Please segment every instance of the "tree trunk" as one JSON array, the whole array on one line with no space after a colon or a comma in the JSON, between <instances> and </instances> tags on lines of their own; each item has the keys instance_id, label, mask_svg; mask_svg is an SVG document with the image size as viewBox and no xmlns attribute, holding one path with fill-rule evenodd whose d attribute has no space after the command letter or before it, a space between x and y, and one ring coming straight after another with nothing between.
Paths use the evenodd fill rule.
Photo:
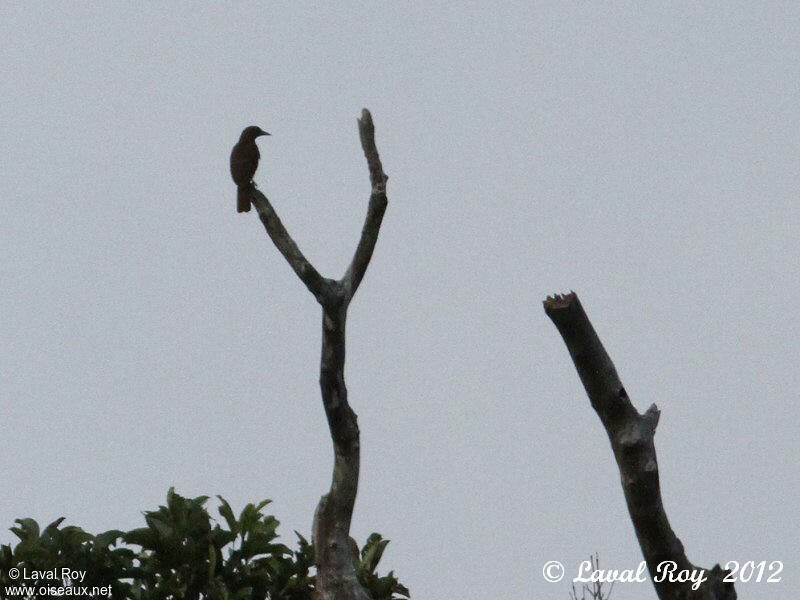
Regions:
<instances>
[{"instance_id":1,"label":"tree trunk","mask_svg":"<svg viewBox=\"0 0 800 600\"><path fill-rule=\"evenodd\" d=\"M345 349L345 327L348 307L364 276L373 252L387 205L386 186L387 177L384 173L374 139L374 127L370 113L365 108L358 122L361 141L368 165L372 189L362 234L350 265L341 280L325 279L306 259L284 227L266 196L256 188L252 189L252 201L269 236L293 269L322 307L322 342L320 380L321 393L334 449L334 466L330 491L321 498L315 513L312 532L317 572L315 594L317 600L371 600L358 581L350 541L350 525L357 492L360 460L359 431L356 414L349 405L344 377Z\"/></svg>"},{"instance_id":2,"label":"tree trunk","mask_svg":"<svg viewBox=\"0 0 800 600\"><path fill-rule=\"evenodd\" d=\"M688 560L682 544L670 527L662 502L654 440L660 412L654 403L642 416L633 406L618 376L614 366L574 292L562 296L548 297L544 302L545 311L562 336L592 405L607 432L620 471L625 500L652 580L660 600L735 600L737 596L733 583L722 581L728 573L717 564L709 571L696 567ZM664 577L663 567L674 564L674 573L693 574L697 581L673 582Z\"/></svg>"}]
</instances>

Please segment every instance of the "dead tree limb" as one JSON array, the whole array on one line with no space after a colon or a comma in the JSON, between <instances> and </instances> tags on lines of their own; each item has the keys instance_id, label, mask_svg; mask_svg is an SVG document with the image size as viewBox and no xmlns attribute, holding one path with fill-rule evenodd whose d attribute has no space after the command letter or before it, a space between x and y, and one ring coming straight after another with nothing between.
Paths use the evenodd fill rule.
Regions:
<instances>
[{"instance_id":1,"label":"dead tree limb","mask_svg":"<svg viewBox=\"0 0 800 600\"><path fill-rule=\"evenodd\" d=\"M315 514L312 532L317 573L315 593L317 600L369 600L369 596L359 583L353 561L349 532L358 485L360 457L359 432L356 414L349 405L344 377L346 316L348 307L369 265L387 205L386 186L387 177L384 173L374 139L374 126L369 111L364 109L358 123L362 147L366 157L370 173L371 193L363 230L351 263L341 280L323 278L301 252L281 222L266 196L253 187L252 200L269 236L293 269L322 307L322 343L320 377L321 394L334 449L334 466L330 491L320 499Z\"/></svg>"},{"instance_id":2,"label":"dead tree limb","mask_svg":"<svg viewBox=\"0 0 800 600\"><path fill-rule=\"evenodd\" d=\"M737 598L733 583L722 581L728 572L717 565L699 575L700 568L695 566L688 560L682 544L671 528L662 503L654 440L654 436L660 412L654 403L642 416L633 406L618 376L613 364L582 307L575 293L546 298L544 302L545 311L562 336L592 405L607 432L620 471L623 490L627 505L644 558L660 600L733 600ZM692 589L693 582L672 582L664 576L664 566L674 562L674 573L698 573L697 579L706 578L696 589Z\"/></svg>"}]
</instances>

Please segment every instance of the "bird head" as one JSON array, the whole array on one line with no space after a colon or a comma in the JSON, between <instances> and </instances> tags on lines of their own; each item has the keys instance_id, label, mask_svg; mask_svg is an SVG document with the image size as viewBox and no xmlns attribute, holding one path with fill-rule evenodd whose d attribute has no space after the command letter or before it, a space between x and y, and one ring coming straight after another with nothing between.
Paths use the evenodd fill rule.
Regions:
<instances>
[{"instance_id":1,"label":"bird head","mask_svg":"<svg viewBox=\"0 0 800 600\"><path fill-rule=\"evenodd\" d=\"M263 131L260 127L256 126L247 126L242 132L240 137L240 141L250 141L254 140L258 137L264 135L271 135L270 133Z\"/></svg>"}]
</instances>

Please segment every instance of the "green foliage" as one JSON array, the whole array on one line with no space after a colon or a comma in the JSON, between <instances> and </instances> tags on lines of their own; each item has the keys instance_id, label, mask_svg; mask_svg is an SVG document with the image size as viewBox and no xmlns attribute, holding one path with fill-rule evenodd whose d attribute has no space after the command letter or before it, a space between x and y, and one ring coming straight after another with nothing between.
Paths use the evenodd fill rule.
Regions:
<instances>
[{"instance_id":1,"label":"green foliage","mask_svg":"<svg viewBox=\"0 0 800 600\"><path fill-rule=\"evenodd\" d=\"M379 577L375 571L389 540L385 540L377 533L372 533L359 553L357 545L351 538L354 548L354 560L356 564L359 581L375 600L394 600L398 598L410 598L408 588L400 584L392 570L385 576Z\"/></svg>"},{"instance_id":2,"label":"green foliage","mask_svg":"<svg viewBox=\"0 0 800 600\"><path fill-rule=\"evenodd\" d=\"M86 573L82 582L56 581L56 585L110 587L112 599L125 600L312 600L315 582L313 546L297 532L298 548L294 551L277 541L278 519L263 512L269 501L246 505L237 518L226 500L219 496L222 524L211 517L205 507L208 497L184 498L170 489L165 506L144 513L146 526L126 532L114 530L92 535L75 526L61 527L62 517L41 531L37 522L31 519L17 519L11 530L20 540L13 549L8 545L0 546L0 596L9 586L24 585L37 588L43 585L54 585L53 575L22 580L8 575L14 567L29 574L55 570L59 575L64 567ZM410 596L391 571L381 578L375 571L388 542L374 532L360 551L354 540L354 560L359 580L374 600L401 600ZM37 594L23 595L18 598L38 598Z\"/></svg>"}]
</instances>

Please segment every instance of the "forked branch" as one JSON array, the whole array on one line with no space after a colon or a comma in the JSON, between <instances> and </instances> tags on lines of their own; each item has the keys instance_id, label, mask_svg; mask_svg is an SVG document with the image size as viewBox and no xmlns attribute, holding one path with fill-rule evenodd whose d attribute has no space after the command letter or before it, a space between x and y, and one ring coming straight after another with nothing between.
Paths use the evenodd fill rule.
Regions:
<instances>
[{"instance_id":1,"label":"forked branch","mask_svg":"<svg viewBox=\"0 0 800 600\"><path fill-rule=\"evenodd\" d=\"M360 434L355 413L349 405L344 377L346 316L350 301L358 288L371 259L387 205L386 184L388 177L384 174L374 138L374 128L369 110L364 109L358 122L361 141L370 171L371 192L367 213L361 236L351 264L341 280L325 279L303 255L281 222L267 198L257 189L253 190L252 199L269 236L298 276L322 306L322 344L320 378L321 394L334 449L334 467L330 491L321 498L314 516L313 535L317 573L315 593L317 600L369 600L369 596L358 581L352 558L349 530L357 492L360 460Z\"/></svg>"},{"instance_id":2,"label":"forked branch","mask_svg":"<svg viewBox=\"0 0 800 600\"><path fill-rule=\"evenodd\" d=\"M369 264L377 239L382 220L387 206L386 187L388 176L384 173L374 137L374 127L370 113L365 108L362 112L362 117L358 120L361 143L368 165L372 189L367 213L359 242L350 265L342 280L346 301L350 301L357 290Z\"/></svg>"},{"instance_id":3,"label":"forked branch","mask_svg":"<svg viewBox=\"0 0 800 600\"><path fill-rule=\"evenodd\" d=\"M251 199L268 234L281 253L298 276L319 302L322 304L327 290L324 279L303 254L287 231L267 197L256 188L251 187Z\"/></svg>"}]
</instances>

